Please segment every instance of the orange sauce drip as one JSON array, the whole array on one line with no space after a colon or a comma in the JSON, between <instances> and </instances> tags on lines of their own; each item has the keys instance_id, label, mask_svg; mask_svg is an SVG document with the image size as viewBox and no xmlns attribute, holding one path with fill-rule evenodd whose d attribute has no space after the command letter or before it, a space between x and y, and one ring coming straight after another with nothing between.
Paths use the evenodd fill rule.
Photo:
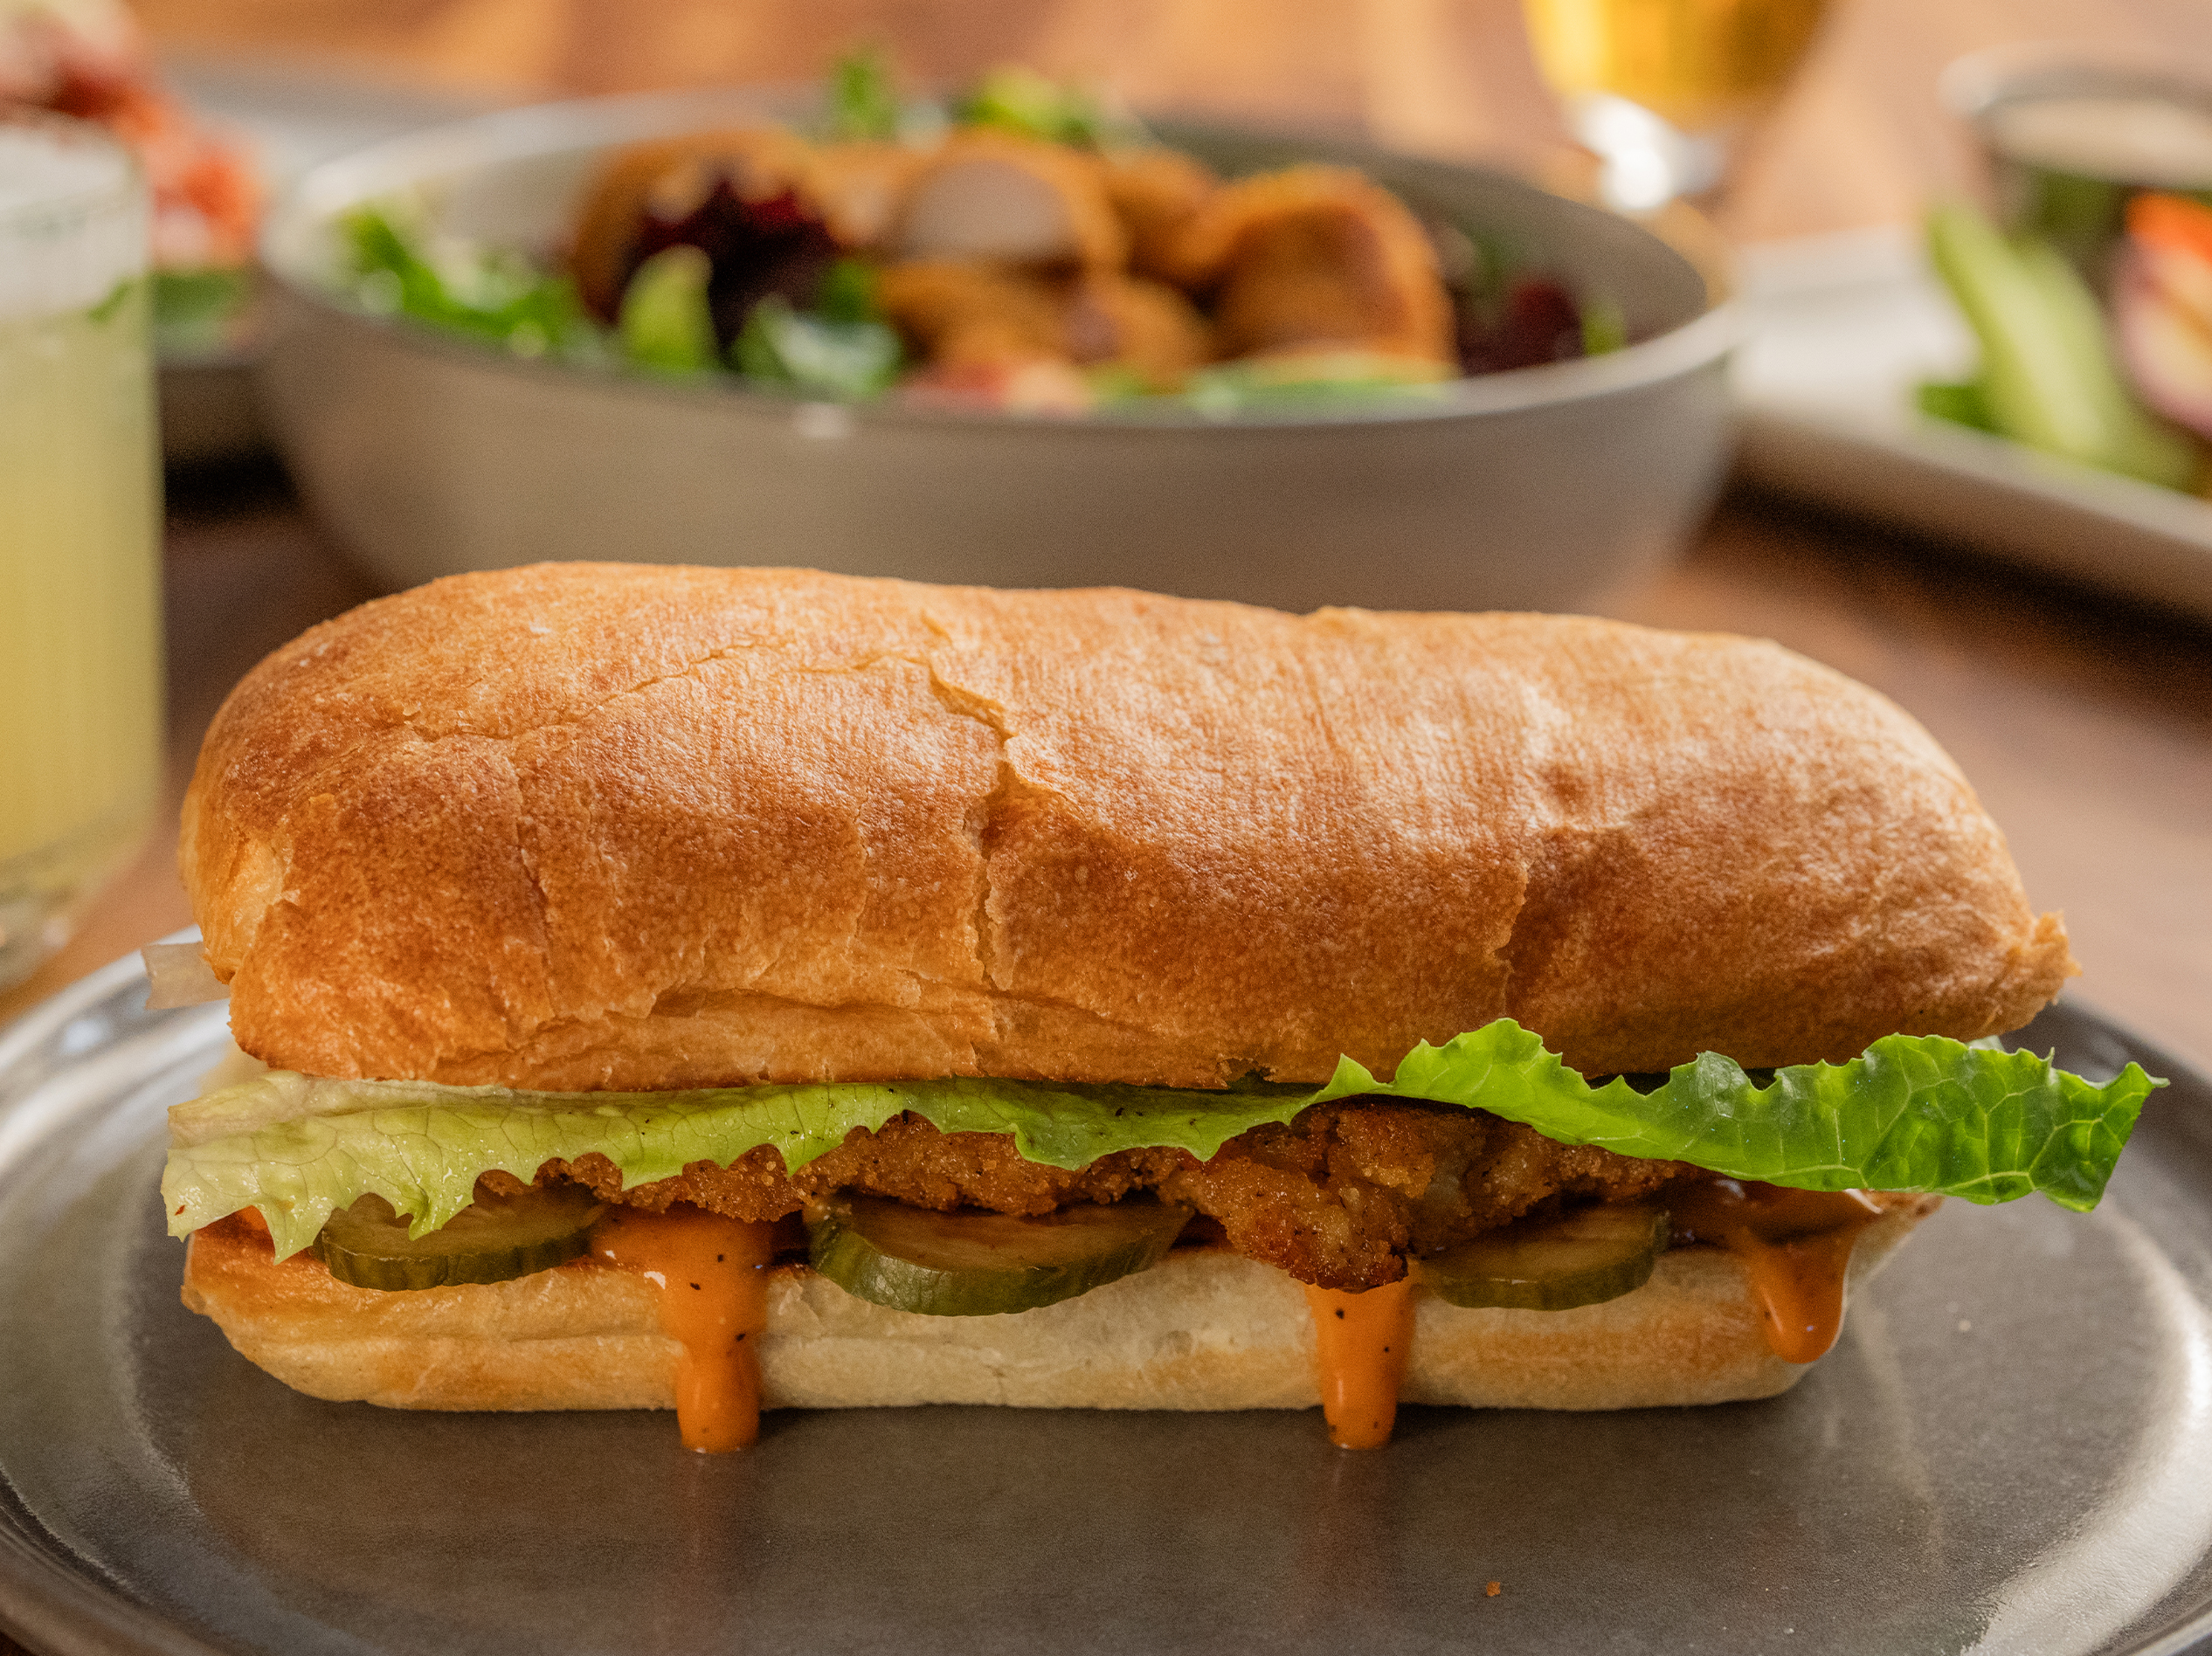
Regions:
<instances>
[{"instance_id":1,"label":"orange sauce drip","mask_svg":"<svg viewBox=\"0 0 2212 1656\"><path fill-rule=\"evenodd\" d=\"M1384 1287L1356 1293L1306 1286L1305 1292L1315 1328L1317 1372L1322 1403L1332 1444L1351 1450L1384 1447L1391 1437L1400 1386L1409 1356L1414 1321L1409 1278Z\"/></svg>"},{"instance_id":2,"label":"orange sauce drip","mask_svg":"<svg viewBox=\"0 0 2212 1656\"><path fill-rule=\"evenodd\" d=\"M1793 1363L1811 1363L1830 1349L1841 1330L1846 1274L1856 1241L1881 1211L1858 1191L1816 1192L1724 1179L1693 1187L1666 1197L1676 1239L1718 1244L1737 1255L1745 1269L1769 1345L1778 1356Z\"/></svg>"},{"instance_id":3,"label":"orange sauce drip","mask_svg":"<svg viewBox=\"0 0 2212 1656\"><path fill-rule=\"evenodd\" d=\"M684 1447L704 1453L729 1452L754 1444L759 1432L760 1378L752 1337L764 1329L766 1316L766 1268L774 1259L774 1225L741 1221L686 1207L659 1214L615 1207L594 1226L591 1238L594 1257L641 1274L659 1287L662 1328L681 1345L675 1388L680 1432Z\"/></svg>"}]
</instances>

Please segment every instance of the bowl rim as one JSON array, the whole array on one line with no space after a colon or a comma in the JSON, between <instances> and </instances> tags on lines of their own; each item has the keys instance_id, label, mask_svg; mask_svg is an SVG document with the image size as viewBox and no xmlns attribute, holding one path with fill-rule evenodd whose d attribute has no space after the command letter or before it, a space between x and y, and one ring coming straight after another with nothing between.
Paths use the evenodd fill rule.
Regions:
<instances>
[{"instance_id":1,"label":"bowl rim","mask_svg":"<svg viewBox=\"0 0 2212 1656\"><path fill-rule=\"evenodd\" d=\"M377 334L403 349L526 378L701 407L734 406L756 415L829 423L841 434L854 425L973 426L997 431L1056 433L1083 429L1170 435L1421 424L1483 418L1564 406L1661 384L1721 362L1748 333L1749 317L1739 296L1723 291L1689 321L1604 355L1437 382L1433 394L1338 405L1213 413L1180 404L1158 409L1125 405L1068 413L1010 410L889 398L844 403L753 387L729 375L693 382L605 366L517 356L400 315L382 315L343 301L291 245L350 206L429 176L450 177L503 162L614 145L716 119L793 120L815 96L812 88L757 84L618 94L550 101L489 111L382 140L312 166L282 190L263 219L258 248L262 266L292 304ZM1549 202L1562 210L1597 213L1623 224L1704 272L1643 223L1544 189L1505 170L1288 128L1159 117L1161 126L1405 162L1469 174Z\"/></svg>"},{"instance_id":2,"label":"bowl rim","mask_svg":"<svg viewBox=\"0 0 2212 1656\"><path fill-rule=\"evenodd\" d=\"M1953 59L1938 75L1938 97L1950 114L1981 130L2001 107L2088 92L2128 91L2157 94L2201 107L2212 107L2212 57L2202 53L2160 52L2122 41L2029 40L1985 47Z\"/></svg>"}]
</instances>

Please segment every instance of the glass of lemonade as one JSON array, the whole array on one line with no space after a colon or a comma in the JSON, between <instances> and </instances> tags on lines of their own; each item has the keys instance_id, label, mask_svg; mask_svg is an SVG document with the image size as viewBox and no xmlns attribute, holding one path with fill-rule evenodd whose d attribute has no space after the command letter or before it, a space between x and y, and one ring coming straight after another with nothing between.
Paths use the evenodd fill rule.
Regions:
<instances>
[{"instance_id":1,"label":"glass of lemonade","mask_svg":"<svg viewBox=\"0 0 2212 1656\"><path fill-rule=\"evenodd\" d=\"M160 785L162 674L159 584L159 478L149 337L148 232L145 188L133 161L95 128L57 117L0 112L0 987L21 978L64 940L80 907L134 851L149 826Z\"/></svg>"},{"instance_id":2,"label":"glass of lemonade","mask_svg":"<svg viewBox=\"0 0 2212 1656\"><path fill-rule=\"evenodd\" d=\"M1628 210L1651 210L1676 197L1709 197L1720 185L1745 135L1783 91L1818 30L1828 0L1523 0L1531 45L1546 79L1561 99L1578 136L1599 155L1606 168L1602 186L1610 204Z\"/></svg>"}]
</instances>

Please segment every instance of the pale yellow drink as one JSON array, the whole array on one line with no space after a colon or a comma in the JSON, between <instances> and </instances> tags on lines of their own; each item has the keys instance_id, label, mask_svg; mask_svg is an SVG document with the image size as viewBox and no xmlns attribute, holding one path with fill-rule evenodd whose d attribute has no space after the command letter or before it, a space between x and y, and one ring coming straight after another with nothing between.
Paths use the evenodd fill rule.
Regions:
<instances>
[{"instance_id":1,"label":"pale yellow drink","mask_svg":"<svg viewBox=\"0 0 2212 1656\"><path fill-rule=\"evenodd\" d=\"M1524 0L1524 13L1539 64L1552 88L1568 100L1604 93L1637 103L1689 135L1711 131L1748 120L1784 87L1818 27L1827 0Z\"/></svg>"},{"instance_id":2,"label":"pale yellow drink","mask_svg":"<svg viewBox=\"0 0 2212 1656\"><path fill-rule=\"evenodd\" d=\"M161 756L162 675L158 549L158 477L149 349L142 202L135 172L81 135L31 121L0 121L0 983L24 975L65 935L73 913L144 835L158 791Z\"/></svg>"}]
</instances>

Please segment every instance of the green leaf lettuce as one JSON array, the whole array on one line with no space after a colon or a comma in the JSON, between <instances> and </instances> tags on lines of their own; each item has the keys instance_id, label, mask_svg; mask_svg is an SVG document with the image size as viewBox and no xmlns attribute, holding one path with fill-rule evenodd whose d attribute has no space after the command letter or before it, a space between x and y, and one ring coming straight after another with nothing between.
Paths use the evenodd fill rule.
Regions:
<instances>
[{"instance_id":1,"label":"green leaf lettuce","mask_svg":"<svg viewBox=\"0 0 2212 1656\"><path fill-rule=\"evenodd\" d=\"M943 1130L1007 1133L1027 1160L1074 1169L1123 1149L1172 1146L1207 1159L1237 1135L1331 1101L1371 1094L1483 1109L1564 1142L1593 1144L1633 1156L1688 1161L1726 1176L1819 1190L1854 1188L1930 1191L1992 1204L2037 1191L2076 1211L2094 1207L2155 1081L2133 1063L2104 1086L2054 1068L2042 1057L1932 1037L1886 1037L1849 1063L1784 1068L1762 1086L1728 1058L1705 1053L1647 1093L1618 1078L1594 1087L1510 1018L1445 1043L1416 1047L1386 1084L1347 1058L1324 1088L1262 1087L1217 1092L980 1080L785 1085L652 1094L539 1094L405 1082L323 1080L278 1071L176 1107L163 1190L172 1234L183 1235L246 1206L259 1207L282 1258L310 1245L331 1211L375 1191L411 1218L418 1236L442 1225L471 1200L477 1177L495 1168L527 1180L547 1161L604 1155L632 1185L674 1176L695 1162L725 1165L766 1144L794 1171L837 1146L854 1127L874 1129L909 1109Z\"/></svg>"}]
</instances>

